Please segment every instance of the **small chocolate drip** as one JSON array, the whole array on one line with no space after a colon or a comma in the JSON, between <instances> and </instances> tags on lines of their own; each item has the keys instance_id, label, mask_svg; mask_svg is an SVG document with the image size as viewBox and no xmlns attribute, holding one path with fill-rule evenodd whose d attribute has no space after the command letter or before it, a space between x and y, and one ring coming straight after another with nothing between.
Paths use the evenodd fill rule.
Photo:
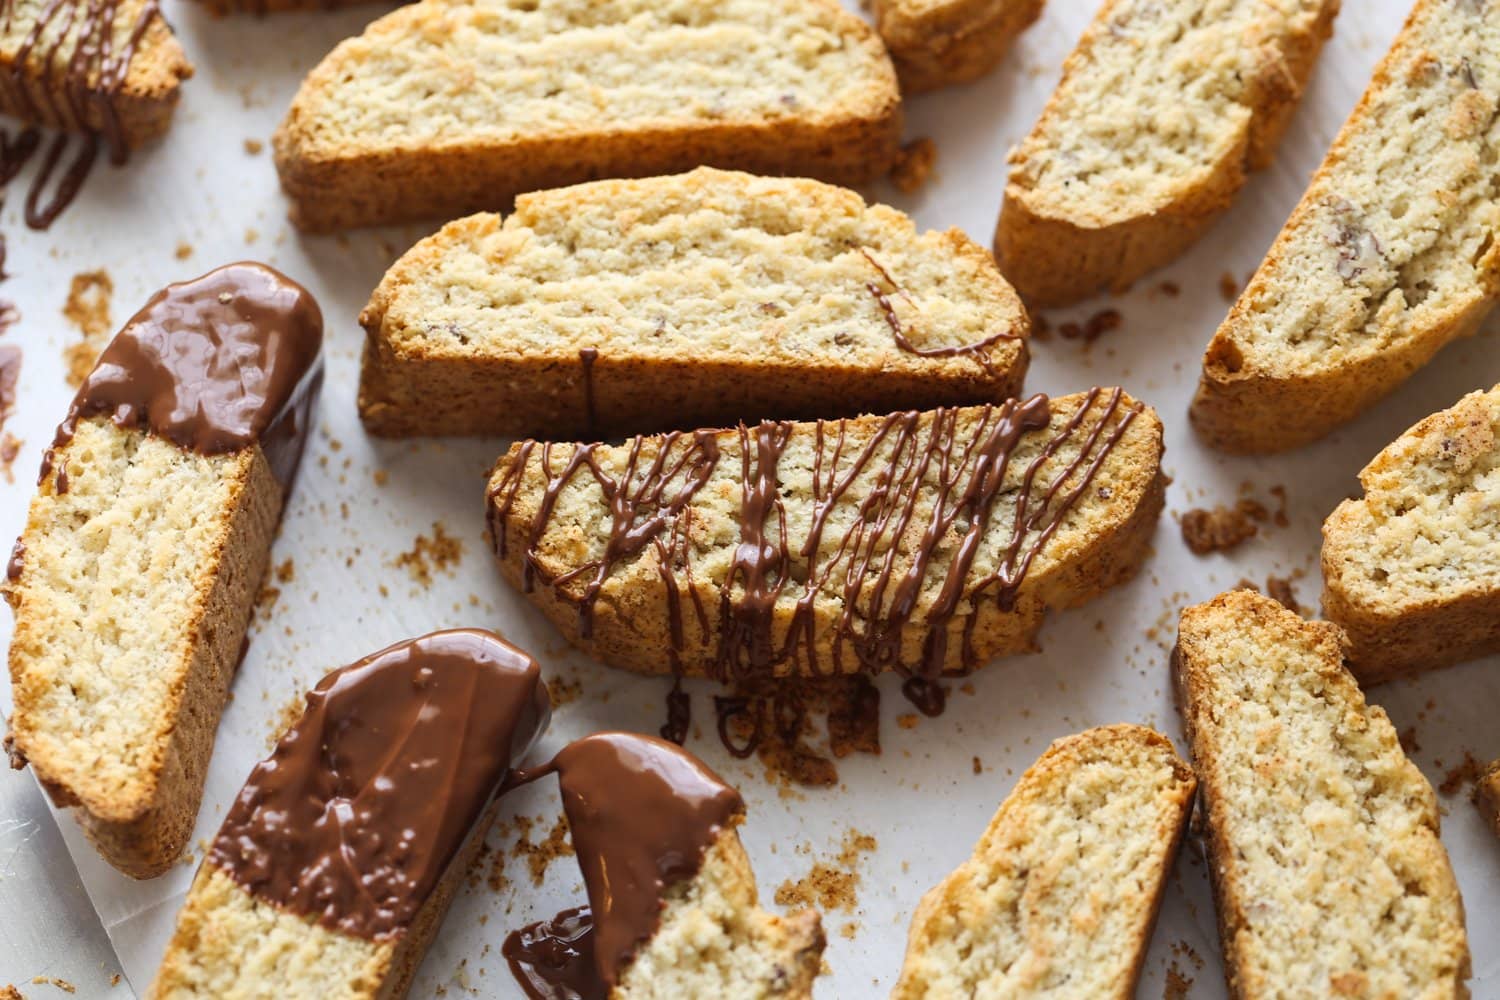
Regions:
<instances>
[{"instance_id":1,"label":"small chocolate drip","mask_svg":"<svg viewBox=\"0 0 1500 1000\"><path fill-rule=\"evenodd\" d=\"M7 570L7 577L9 581L14 582L20 579L23 571L26 548L23 541L18 538L13 547L9 560Z\"/></svg>"},{"instance_id":2,"label":"small chocolate drip","mask_svg":"<svg viewBox=\"0 0 1500 1000\"><path fill-rule=\"evenodd\" d=\"M596 408L594 377L594 365L598 357L598 350L593 347L584 347L578 352L583 375L583 388L587 431L590 436L597 434L598 423Z\"/></svg>"},{"instance_id":3,"label":"small chocolate drip","mask_svg":"<svg viewBox=\"0 0 1500 1000\"><path fill-rule=\"evenodd\" d=\"M56 189L49 200L42 202L45 192L71 138L67 133L58 133L54 138L39 170L28 189L25 204L25 219L27 226L35 230L46 230L61 215L77 196L88 176L97 156L99 145L98 135L91 133L82 138L78 152L58 181Z\"/></svg>"},{"instance_id":4,"label":"small chocolate drip","mask_svg":"<svg viewBox=\"0 0 1500 1000\"><path fill-rule=\"evenodd\" d=\"M565 909L550 920L530 924L508 935L501 950L512 973L529 1000L606 1000L610 989L599 976L595 961L593 919L588 906Z\"/></svg>"},{"instance_id":5,"label":"small chocolate drip","mask_svg":"<svg viewBox=\"0 0 1500 1000\"><path fill-rule=\"evenodd\" d=\"M892 332L893 338L900 350L924 358L967 356L974 358L987 373L994 374L988 351L997 343L1007 340L1023 340L1021 336L1007 332L994 334L973 343L931 348L918 348L908 337L888 294L875 283L869 282L865 287L875 300ZM860 248L860 252L895 292L910 301L910 297L895 280L887 269L865 248Z\"/></svg>"},{"instance_id":6,"label":"small chocolate drip","mask_svg":"<svg viewBox=\"0 0 1500 1000\"><path fill-rule=\"evenodd\" d=\"M691 729L691 698L682 688L680 676L674 678L674 682L666 697L667 720L660 730L661 738L679 746L684 745Z\"/></svg>"},{"instance_id":7,"label":"small chocolate drip","mask_svg":"<svg viewBox=\"0 0 1500 1000\"><path fill-rule=\"evenodd\" d=\"M938 717L944 712L946 705L946 691L940 684L926 677L913 676L905 679L901 689L904 696L924 715L931 717Z\"/></svg>"},{"instance_id":8,"label":"small chocolate drip","mask_svg":"<svg viewBox=\"0 0 1500 1000\"><path fill-rule=\"evenodd\" d=\"M717 837L743 815L744 805L738 793L692 755L663 740L636 734L606 731L569 743L550 763L517 774L514 784L523 784L553 773L558 775L571 836L587 891L593 923L594 968L602 984L613 988L641 945L656 932L667 888L697 875L705 854ZM551 998L560 994L527 994Z\"/></svg>"},{"instance_id":9,"label":"small chocolate drip","mask_svg":"<svg viewBox=\"0 0 1500 1000\"><path fill-rule=\"evenodd\" d=\"M322 378L322 316L311 294L287 277L261 264L240 263L225 266L194 280L171 285L154 296L109 343L76 396L53 442L53 450L71 441L79 420L106 414L120 427L142 427L186 449L209 455L236 451L259 442L278 481L288 489L301 455ZM42 480L51 472L51 451L43 461ZM56 488L63 493L67 485L60 479Z\"/></svg>"},{"instance_id":10,"label":"small chocolate drip","mask_svg":"<svg viewBox=\"0 0 1500 1000\"><path fill-rule=\"evenodd\" d=\"M247 779L211 847L207 859L255 897L349 935L384 940L404 933L428 899L510 771L512 762L546 726L550 705L537 662L491 632L465 629L434 633L390 647L326 676L308 695L305 713Z\"/></svg>"}]
</instances>

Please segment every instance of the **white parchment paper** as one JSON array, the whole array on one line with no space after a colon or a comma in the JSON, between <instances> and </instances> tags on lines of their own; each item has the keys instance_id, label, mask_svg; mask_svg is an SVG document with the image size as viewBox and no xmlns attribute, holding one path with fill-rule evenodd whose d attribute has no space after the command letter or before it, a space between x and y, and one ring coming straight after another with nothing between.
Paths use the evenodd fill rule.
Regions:
<instances>
[{"instance_id":1,"label":"white parchment paper","mask_svg":"<svg viewBox=\"0 0 1500 1000\"><path fill-rule=\"evenodd\" d=\"M973 678L972 695L955 690L944 718L897 725L911 710L891 683L882 683L884 755L843 760L837 790L783 793L757 765L728 759L712 736L708 686L691 685L700 735L690 746L741 788L751 809L743 832L765 896L838 856L850 830L873 837L879 846L858 860L855 907L825 913L830 973L817 987L821 998L883 996L899 968L907 923L919 896L967 856L1000 800L1051 739L1098 724L1135 720L1181 737L1168 692L1167 657L1179 609L1245 580L1294 576L1302 604L1317 607L1319 525L1373 453L1420 417L1500 380L1493 321L1484 335L1449 349L1375 412L1306 451L1263 460L1227 459L1201 447L1184 419L1203 347L1226 311L1221 275L1241 283L1257 264L1399 26L1407 0L1350 0L1274 168L1252 179L1231 212L1188 256L1125 296L1050 315L1053 327L1113 306L1125 323L1090 347L1058 338L1036 343L1028 389L1058 393L1118 382L1159 409L1168 427L1169 512L1141 578L1087 607L1052 619L1041 635L1041 653L991 664ZM0 288L24 316L4 340L26 347L18 411L7 427L25 440L13 485L0 481L0 536L19 531L40 455L68 401L60 351L79 337L60 314L72 274L104 268L114 280L112 324L117 326L158 287L238 258L264 259L311 287L326 314L329 373L320 422L273 556L294 569L268 614L261 614L218 739L195 843L210 838L253 763L266 754L278 716L326 671L398 639L456 624L495 627L539 656L551 678L581 685L582 695L559 709L542 751L602 726L655 731L667 683L613 672L580 658L497 576L481 537L483 477L503 441L385 442L365 438L353 409L361 333L355 318L388 263L434 225L306 239L289 228L267 149L252 154L246 140L267 141L302 76L330 47L385 9L215 21L193 4L166 0L167 11L197 67L168 138L120 170L101 168L72 210L46 234L24 231L14 189L0 219L10 238L12 278ZM924 191L905 197L884 183L869 191L933 227L959 226L988 246L1006 177L1005 151L1028 131L1095 4L1090 0L1054 0L998 72L976 85L910 101L908 136L932 136L939 148L938 172ZM498 951L506 931L582 900L576 865L559 858L535 886L524 858L507 864L508 886L491 889L484 872L461 894L421 971L412 995L518 996ZM1484 660L1372 693L1419 745L1414 758L1435 785L1469 752L1482 760L1500 756L1500 664ZM136 883L105 867L61 814L73 859L137 993L147 988L199 855L154 882ZM1202 862L1186 849L1172 877L1141 989L1143 996L1223 996L1213 913ZM1466 897L1477 997L1500 997L1500 843L1484 829L1464 790L1445 796L1444 837ZM1235 501L1243 486L1274 507L1270 487L1286 487L1289 518L1227 556L1190 556L1172 518L1189 508ZM393 562L436 523L463 545L463 560L424 587ZM534 817L533 841L544 837L560 811L551 787L532 787L507 799L502 818Z\"/></svg>"}]
</instances>

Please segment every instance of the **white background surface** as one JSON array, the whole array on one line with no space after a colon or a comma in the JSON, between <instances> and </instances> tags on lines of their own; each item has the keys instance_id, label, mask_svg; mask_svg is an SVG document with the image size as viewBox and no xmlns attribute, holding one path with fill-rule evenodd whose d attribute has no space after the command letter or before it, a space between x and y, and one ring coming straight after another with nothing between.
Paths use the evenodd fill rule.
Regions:
<instances>
[{"instance_id":1,"label":"white background surface","mask_svg":"<svg viewBox=\"0 0 1500 1000\"><path fill-rule=\"evenodd\" d=\"M311 287L326 313L329 374L320 423L273 557L296 565L270 617L260 619L220 733L195 844L211 836L252 764L266 753L276 716L324 672L398 639L456 624L495 627L539 656L550 676L583 682L584 696L558 710L543 752L598 727L657 729L667 682L611 672L576 655L496 574L481 537L483 476L503 441L379 442L364 437L354 411L360 308L390 260L437 225L309 239L288 228L268 151L247 154L244 139L267 140L302 76L337 41L383 10L214 21L194 5L167 1L167 10L196 66L169 137L119 170L100 167L77 204L46 234L22 229L18 183L2 213L14 276L0 288L24 317L5 338L26 348L20 403L8 429L26 440L13 485L0 481L0 537L19 531L40 454L69 399L59 353L79 336L60 315L71 274L104 267L116 285L111 319L116 327L158 287L241 257L266 260ZM921 894L967 856L1000 800L1051 739L1098 724L1135 720L1181 735L1168 695L1167 658L1177 610L1246 579L1306 572L1296 591L1304 606L1317 607L1319 525L1376 450L1422 416L1500 380L1493 321L1482 336L1451 348L1378 410L1309 450L1264 460L1227 459L1207 451L1191 436L1184 416L1204 345L1228 308L1217 286L1226 270L1242 282L1259 261L1404 17L1406 0L1349 0L1275 169L1253 178L1231 212L1187 257L1108 305L1121 310L1125 324L1089 349L1058 338L1036 344L1027 390L1058 393L1118 382L1159 409L1167 427L1170 513L1235 500L1244 481L1268 504L1272 484L1288 489L1290 526L1270 527L1230 556L1192 557L1169 516L1141 578L1092 605L1053 619L1041 634L1042 653L995 663L973 677L974 695L952 692L948 714L906 730L895 719L911 710L885 679L882 756L845 759L839 789L782 795L755 764L729 760L714 740L708 685L692 686L698 737L689 745L742 789L751 809L743 833L767 901L778 885L836 857L849 829L875 836L880 847L860 863L856 910L825 913L831 975L819 981L820 998L882 996L895 981L910 913ZM99 862L64 815L59 827L121 963L98 955L97 931L79 918L76 882L20 774L0 779L15 814L0 817L0 986L10 977L35 997L53 989L25 984L34 973L70 975L84 997L104 994L109 973L120 967L140 992L149 982L193 864L150 883L131 883ZM936 139L939 171L926 189L909 198L882 184L871 191L932 227L959 226L988 246L1003 189L1006 150L1028 130L1095 3L1054 0L997 73L976 85L910 101L908 135ZM518 996L498 951L506 931L583 899L575 864L560 858L535 889L521 859L509 864L510 888L496 893L481 882L460 895L411 995ZM1416 727L1418 764L1436 785L1467 750L1484 761L1500 755L1500 674L1491 660L1373 691L1401 729ZM1188 848L1173 872L1140 994L1160 997L1169 963L1191 980L1195 999L1224 995L1204 865ZM1445 799L1444 836L1466 897L1477 997L1500 997L1500 844L1483 827L1464 790ZM462 564L424 589L391 562L437 520L464 544ZM537 816L536 840L552 827L559 808L550 784L515 793L501 814ZM1106 307L1099 302L1048 315L1054 326ZM1162 280L1182 288L1176 299L1159 291Z\"/></svg>"}]
</instances>

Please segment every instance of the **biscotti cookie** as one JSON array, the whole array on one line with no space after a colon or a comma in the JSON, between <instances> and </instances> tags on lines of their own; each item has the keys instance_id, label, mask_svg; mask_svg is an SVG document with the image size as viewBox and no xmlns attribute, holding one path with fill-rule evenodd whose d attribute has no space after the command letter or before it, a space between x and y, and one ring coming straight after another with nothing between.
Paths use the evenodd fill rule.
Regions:
<instances>
[{"instance_id":1,"label":"biscotti cookie","mask_svg":"<svg viewBox=\"0 0 1500 1000\"><path fill-rule=\"evenodd\" d=\"M149 997L155 1000L270 1000L389 1000L403 996L464 875L482 845L497 794L515 761L546 726L551 704L536 661L489 632L468 629L439 632L395 645L325 676L309 694L303 714L281 738L270 757L252 769L196 875Z\"/></svg>"},{"instance_id":2,"label":"biscotti cookie","mask_svg":"<svg viewBox=\"0 0 1500 1000\"><path fill-rule=\"evenodd\" d=\"M1481 777L1475 789L1475 801L1487 823L1496 833L1500 836L1500 759L1489 765Z\"/></svg>"},{"instance_id":3,"label":"biscotti cookie","mask_svg":"<svg viewBox=\"0 0 1500 1000\"><path fill-rule=\"evenodd\" d=\"M1340 7L1339 0L1107 0L1065 63L1062 78L1031 134L1010 153L1011 168L995 239L995 253L1005 274L1031 306L1061 306L1105 289L1119 291L1181 254L1227 209L1250 171L1268 167Z\"/></svg>"},{"instance_id":4,"label":"biscotti cookie","mask_svg":"<svg viewBox=\"0 0 1500 1000\"><path fill-rule=\"evenodd\" d=\"M1200 435L1215 448L1242 454L1279 451L1310 443L1357 415L1398 386L1448 342L1474 333L1500 295L1500 43L1500 4L1460 0L1420 0L1273 247L1208 347L1191 418Z\"/></svg>"},{"instance_id":5,"label":"biscotti cookie","mask_svg":"<svg viewBox=\"0 0 1500 1000\"><path fill-rule=\"evenodd\" d=\"M896 75L875 32L834 0L554 0L504 4L435 0L401 8L340 45L306 78L274 139L275 159L297 226L318 231L504 209L516 194L606 177L648 176L710 165L856 184L885 174L897 156L901 124Z\"/></svg>"},{"instance_id":6,"label":"biscotti cookie","mask_svg":"<svg viewBox=\"0 0 1500 1000\"><path fill-rule=\"evenodd\" d=\"M486 213L453 222L409 251L389 271L360 317L367 332L359 405L366 427L378 434L471 434L588 439L678 428L733 425L744 414L786 418L841 415L1004 399L1019 393L1027 362L1028 318L987 252L958 231L919 233L908 216L882 205L868 205L855 192L809 180L769 178L702 167L686 175L600 182L521 196L508 220Z\"/></svg>"},{"instance_id":7,"label":"biscotti cookie","mask_svg":"<svg viewBox=\"0 0 1500 1000\"><path fill-rule=\"evenodd\" d=\"M1014 39L1040 16L1046 0L877 0L874 9L878 30L889 51L904 93L917 93L974 80L993 70L1009 49Z\"/></svg>"},{"instance_id":8,"label":"biscotti cookie","mask_svg":"<svg viewBox=\"0 0 1500 1000\"><path fill-rule=\"evenodd\" d=\"M1167 738L1141 726L1116 724L1055 741L1001 805L970 859L924 897L914 916L905 961L892 1000L986 997L1096 1000L1133 998L1164 888L1191 808L1196 781Z\"/></svg>"},{"instance_id":9,"label":"biscotti cookie","mask_svg":"<svg viewBox=\"0 0 1500 1000\"><path fill-rule=\"evenodd\" d=\"M519 442L498 462L488 489L490 531L502 572L541 608L568 639L608 664L642 672L707 676L727 681L786 674L810 676L897 670L919 681L980 666L996 655L1029 651L1046 610L1081 604L1132 575L1143 559L1163 503L1162 428L1154 412L1115 388L1050 399L1042 395L995 405L804 423L779 422L633 439L619 446Z\"/></svg>"},{"instance_id":10,"label":"biscotti cookie","mask_svg":"<svg viewBox=\"0 0 1500 1000\"><path fill-rule=\"evenodd\" d=\"M606 731L568 744L551 763L520 775L523 782L556 772L589 904L510 934L503 951L526 995L541 1000L563 996L608 997L615 1000L715 997L731 1000L807 1000L820 970L824 939L817 911L806 910L783 917L759 909L756 883L735 828L744 819L744 804L738 793L693 756L663 739Z\"/></svg>"},{"instance_id":11,"label":"biscotti cookie","mask_svg":"<svg viewBox=\"0 0 1500 1000\"><path fill-rule=\"evenodd\" d=\"M1174 663L1180 707L1200 784L1208 857L1230 992L1240 1000L1291 996L1394 997L1429 1000L1466 997L1470 965L1462 904L1446 852L1438 837L1439 820L1433 788L1405 755L1385 711L1368 704L1343 664L1343 634L1333 623L1305 621L1274 600L1249 591L1234 591L1183 612Z\"/></svg>"},{"instance_id":12,"label":"biscotti cookie","mask_svg":"<svg viewBox=\"0 0 1500 1000\"><path fill-rule=\"evenodd\" d=\"M289 279L262 265L241 262L159 291L108 345L75 399L47 457L24 530L10 561L5 593L16 619L8 658L15 705L10 724L14 747L58 805L69 807L107 862L137 879L159 875L175 862L193 830L217 724L242 650L248 620L269 560L272 539L306 439L321 380L322 317L311 295Z\"/></svg>"},{"instance_id":13,"label":"biscotti cookie","mask_svg":"<svg viewBox=\"0 0 1500 1000\"><path fill-rule=\"evenodd\" d=\"M1441 667L1500 650L1500 532L1494 527L1500 515L1500 486L1495 481L1500 462L1500 389L1469 394L1451 408L1426 418L1381 452L1359 473L1365 496L1343 501L1323 524L1324 613L1347 632L1349 667L1363 684Z\"/></svg>"},{"instance_id":14,"label":"biscotti cookie","mask_svg":"<svg viewBox=\"0 0 1500 1000\"><path fill-rule=\"evenodd\" d=\"M98 132L104 137L113 160L121 163L129 150L165 132L176 105L181 81L191 76L193 68L160 11L157 0L7 0L0 24L0 110L30 122L72 130Z\"/></svg>"}]
</instances>

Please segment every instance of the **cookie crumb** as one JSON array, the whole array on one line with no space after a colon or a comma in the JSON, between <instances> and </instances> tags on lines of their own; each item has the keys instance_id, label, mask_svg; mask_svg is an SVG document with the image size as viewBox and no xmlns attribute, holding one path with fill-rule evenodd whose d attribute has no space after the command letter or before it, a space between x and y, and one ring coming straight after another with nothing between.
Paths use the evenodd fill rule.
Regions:
<instances>
[{"instance_id":1,"label":"cookie crumb","mask_svg":"<svg viewBox=\"0 0 1500 1000\"><path fill-rule=\"evenodd\" d=\"M1218 290L1226 302L1235 302L1239 295L1239 283L1232 273L1226 271L1221 274L1218 283Z\"/></svg>"},{"instance_id":2,"label":"cookie crumb","mask_svg":"<svg viewBox=\"0 0 1500 1000\"><path fill-rule=\"evenodd\" d=\"M972 771L974 775L981 775L983 771L983 764L980 757L974 756L972 759Z\"/></svg>"},{"instance_id":3,"label":"cookie crumb","mask_svg":"<svg viewBox=\"0 0 1500 1000\"><path fill-rule=\"evenodd\" d=\"M816 907L824 911L839 910L851 914L857 906L857 890L862 876L855 870L863 854L875 851L878 846L876 839L851 828L845 834L840 851L836 858L837 866L820 861L813 865L807 876L795 881L788 880L778 887L773 898L779 906Z\"/></svg>"},{"instance_id":4,"label":"cookie crumb","mask_svg":"<svg viewBox=\"0 0 1500 1000\"><path fill-rule=\"evenodd\" d=\"M377 469L373 471L372 476L375 485L383 487L388 483L389 477L388 471L384 469Z\"/></svg>"},{"instance_id":5,"label":"cookie crumb","mask_svg":"<svg viewBox=\"0 0 1500 1000\"><path fill-rule=\"evenodd\" d=\"M1484 771L1484 766L1470 752L1465 751L1461 762L1453 768L1449 769L1438 789L1439 793L1445 796L1453 796L1465 785L1476 785Z\"/></svg>"},{"instance_id":6,"label":"cookie crumb","mask_svg":"<svg viewBox=\"0 0 1500 1000\"><path fill-rule=\"evenodd\" d=\"M83 340L66 346L63 352L66 379L71 387L78 388L92 371L106 341L111 325L110 307L113 290L112 278L106 270L97 270L76 274L72 277L68 294L61 313L82 335Z\"/></svg>"},{"instance_id":7,"label":"cookie crumb","mask_svg":"<svg viewBox=\"0 0 1500 1000\"><path fill-rule=\"evenodd\" d=\"M927 137L922 137L902 146L896 161L890 172L890 177L894 185L903 193L911 194L921 189L929 180L933 172L937 156L937 147L933 140Z\"/></svg>"},{"instance_id":8,"label":"cookie crumb","mask_svg":"<svg viewBox=\"0 0 1500 1000\"><path fill-rule=\"evenodd\" d=\"M35 985L50 985L70 994L76 993L76 988L72 983L57 977L37 976L31 981Z\"/></svg>"},{"instance_id":9,"label":"cookie crumb","mask_svg":"<svg viewBox=\"0 0 1500 1000\"><path fill-rule=\"evenodd\" d=\"M1268 576L1266 582L1266 594L1292 612L1301 615L1303 610L1296 600L1294 588L1290 579L1272 576Z\"/></svg>"},{"instance_id":10,"label":"cookie crumb","mask_svg":"<svg viewBox=\"0 0 1500 1000\"><path fill-rule=\"evenodd\" d=\"M1172 281L1163 281L1158 286L1159 291L1168 298L1175 298L1179 297L1181 293L1181 289L1179 285Z\"/></svg>"},{"instance_id":11,"label":"cookie crumb","mask_svg":"<svg viewBox=\"0 0 1500 1000\"><path fill-rule=\"evenodd\" d=\"M243 147L246 154L254 156L260 154L264 148L264 144L262 140L254 138L246 138L243 142Z\"/></svg>"},{"instance_id":12,"label":"cookie crumb","mask_svg":"<svg viewBox=\"0 0 1500 1000\"><path fill-rule=\"evenodd\" d=\"M441 522L433 522L431 537L419 534L414 538L412 549L399 555L392 564L398 568L405 568L413 580L426 588L433 583L433 570L449 572L461 562L463 554L463 545L459 539L447 534Z\"/></svg>"},{"instance_id":13,"label":"cookie crumb","mask_svg":"<svg viewBox=\"0 0 1500 1000\"><path fill-rule=\"evenodd\" d=\"M1194 980L1184 975L1174 959L1167 971L1163 996L1163 1000L1186 1000L1193 984Z\"/></svg>"},{"instance_id":14,"label":"cookie crumb","mask_svg":"<svg viewBox=\"0 0 1500 1000\"><path fill-rule=\"evenodd\" d=\"M1082 340L1086 348L1105 334L1117 329L1123 325L1123 317L1119 311L1111 308L1099 311L1088 318L1082 325L1071 322L1060 325L1059 332L1061 338L1069 340Z\"/></svg>"},{"instance_id":15,"label":"cookie crumb","mask_svg":"<svg viewBox=\"0 0 1500 1000\"><path fill-rule=\"evenodd\" d=\"M0 1000L26 1000L25 996L12 984L8 984L0 988Z\"/></svg>"},{"instance_id":16,"label":"cookie crumb","mask_svg":"<svg viewBox=\"0 0 1500 1000\"><path fill-rule=\"evenodd\" d=\"M186 242L179 242L174 253L175 258L180 261L185 261L193 255L194 251L194 247L190 244Z\"/></svg>"},{"instance_id":17,"label":"cookie crumb","mask_svg":"<svg viewBox=\"0 0 1500 1000\"><path fill-rule=\"evenodd\" d=\"M1215 505L1212 511L1196 508L1182 514L1180 525L1183 541L1194 554L1199 556L1232 550L1258 533L1257 520L1255 508L1258 504L1242 501L1233 509Z\"/></svg>"}]
</instances>

